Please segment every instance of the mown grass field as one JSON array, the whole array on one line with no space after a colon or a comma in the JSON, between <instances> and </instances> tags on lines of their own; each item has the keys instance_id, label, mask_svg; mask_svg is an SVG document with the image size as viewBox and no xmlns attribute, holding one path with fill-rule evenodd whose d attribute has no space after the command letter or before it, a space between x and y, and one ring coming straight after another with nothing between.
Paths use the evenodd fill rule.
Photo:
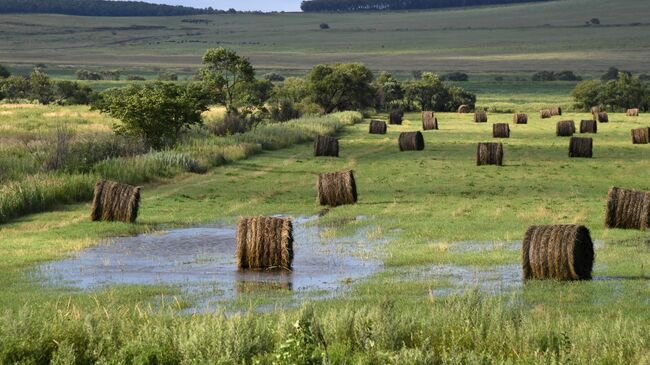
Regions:
<instances>
[{"instance_id":1,"label":"mown grass field","mask_svg":"<svg viewBox=\"0 0 650 365\"><path fill-rule=\"evenodd\" d=\"M631 145L630 129L650 125L650 117L628 118L621 114L610 114L610 123L597 126L593 159L568 159L568 138L555 137L555 122L561 119L589 119L587 113L571 113L548 120L540 120L531 103L529 125L511 125L511 139L504 139L505 167L475 167L475 143L491 140L491 123L511 121L511 114L490 113L488 124L472 124L471 114L437 113L441 130L424 132L426 147L423 152L399 152L396 139L401 131L421 130L419 114L407 114L403 126L390 126L387 136L368 135L366 122L341 129L341 158L312 158L310 143L268 152L212 169L206 175L184 174L145 185L138 224L89 222L90 204L63 205L50 212L31 215L1 225L0 306L5 314L0 320L0 355L5 362L24 358L57 359L109 359L131 363L233 362L258 360L264 363L308 363L298 356L324 356L334 363L552 363L650 363L650 339L647 329L650 324L650 243L646 232L604 229L604 213L607 190L611 185L649 190L650 151L646 145ZM311 216L322 211L316 202L315 180L318 173L348 168L354 169L360 197L357 205L336 207L318 221L333 224L329 235L344 235L360 225L379 227L372 235L389 240L376 254L383 260L383 270L367 279L348 284L353 290L344 296L317 301L304 307L257 313L257 305L279 303L290 293L253 292L214 308L215 312L191 316L179 313L195 299L171 286L114 287L87 292L68 288L44 286L30 272L34 264L67 256L106 237L174 227L234 221L241 215L272 214ZM529 224L585 223L597 244L594 280L585 282L532 281L517 289L496 293L452 290L450 295L432 295L454 284L427 273L429 269L444 264L478 270L519 263L519 252L499 243L520 241ZM245 314L223 316L221 311L235 307ZM478 247L482 249L454 250L455 247ZM21 124L17 118L3 125ZM76 107L65 112L84 113Z\"/></svg>"},{"instance_id":2,"label":"mown grass field","mask_svg":"<svg viewBox=\"0 0 650 365\"><path fill-rule=\"evenodd\" d=\"M647 9L645 0L563 0L535 4L432 11L377 13L329 14L216 15L194 17L209 20L208 24L183 22L187 17L157 18L126 18L74 17L55 15L0 15L0 62L21 65L42 62L76 69L83 66L130 68L146 74L158 68L174 68L180 71L196 68L206 48L224 46L250 57L256 69L280 70L285 73L302 73L317 63L340 61L362 61L374 70L407 71L411 70L484 72L489 71L505 72L567 69L580 72L600 72L611 66L638 72L650 72ZM601 26L584 26L591 18L599 18ZM319 23L329 23L331 30L319 30Z\"/></svg>"}]
</instances>

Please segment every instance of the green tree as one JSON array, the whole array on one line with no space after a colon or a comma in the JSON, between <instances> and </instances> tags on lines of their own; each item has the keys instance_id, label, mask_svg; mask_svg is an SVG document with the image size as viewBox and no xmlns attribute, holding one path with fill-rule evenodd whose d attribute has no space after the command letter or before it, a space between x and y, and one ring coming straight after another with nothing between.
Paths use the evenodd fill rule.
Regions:
<instances>
[{"instance_id":1,"label":"green tree","mask_svg":"<svg viewBox=\"0 0 650 365\"><path fill-rule=\"evenodd\" d=\"M242 101L250 90L242 85L250 86L254 83L255 70L247 59L239 55L234 51L223 48L208 49L203 57L203 67L200 71L199 76L207 90L211 93L214 101L225 106L229 113L237 113Z\"/></svg>"},{"instance_id":2,"label":"green tree","mask_svg":"<svg viewBox=\"0 0 650 365\"><path fill-rule=\"evenodd\" d=\"M330 113L334 111L353 110L357 110L367 108L373 104L375 93L371 85L373 78L372 72L362 64L358 63L345 64L319 65L314 67L309 73L307 77L311 97L326 113Z\"/></svg>"},{"instance_id":3,"label":"green tree","mask_svg":"<svg viewBox=\"0 0 650 365\"><path fill-rule=\"evenodd\" d=\"M32 98L38 101L43 104L49 104L53 99L54 94L53 91L53 86L52 82L50 78L46 73L41 71L37 69L32 72L29 77L30 89L30 93Z\"/></svg>"},{"instance_id":4,"label":"green tree","mask_svg":"<svg viewBox=\"0 0 650 365\"><path fill-rule=\"evenodd\" d=\"M589 80L578 83L572 92L573 97L576 102L576 107L577 107L583 110L589 110L592 106L599 105L600 102L599 97L599 92L602 87L603 83L599 80Z\"/></svg>"},{"instance_id":5,"label":"green tree","mask_svg":"<svg viewBox=\"0 0 650 365\"><path fill-rule=\"evenodd\" d=\"M92 89L88 86L79 84L79 83L71 81L58 81L55 85L54 95L58 102L66 105L79 104L88 104L91 102L93 93Z\"/></svg>"},{"instance_id":6,"label":"green tree","mask_svg":"<svg viewBox=\"0 0 650 365\"><path fill-rule=\"evenodd\" d=\"M7 78L0 81L0 91L4 96L7 99L11 101L16 101L20 99L28 98L30 91L30 84L29 80L22 76L11 76Z\"/></svg>"},{"instance_id":7,"label":"green tree","mask_svg":"<svg viewBox=\"0 0 650 365\"><path fill-rule=\"evenodd\" d=\"M5 79L11 76L11 74L7 68L1 64L0 65L0 79Z\"/></svg>"},{"instance_id":8,"label":"green tree","mask_svg":"<svg viewBox=\"0 0 650 365\"><path fill-rule=\"evenodd\" d=\"M438 76L432 73L425 72L420 79L408 82L405 87L405 97L412 103L414 102L418 104L422 110L428 110L443 111L447 110L447 105L451 98L450 92L438 77Z\"/></svg>"},{"instance_id":9,"label":"green tree","mask_svg":"<svg viewBox=\"0 0 650 365\"><path fill-rule=\"evenodd\" d=\"M373 83L373 85L376 91L376 108L383 109L403 99L404 97L404 91L401 83L388 72L382 72Z\"/></svg>"},{"instance_id":10,"label":"green tree","mask_svg":"<svg viewBox=\"0 0 650 365\"><path fill-rule=\"evenodd\" d=\"M110 89L102 93L99 99L94 103L93 108L120 120L121 124L115 126L115 131L119 134L133 135L142 138L151 148L158 149L173 146L183 130L202 123L201 114L208 109L208 98L203 89L194 84L186 86L180 86L170 83L157 82L152 84L143 85L131 85L125 88L117 89Z\"/></svg>"},{"instance_id":11,"label":"green tree","mask_svg":"<svg viewBox=\"0 0 650 365\"><path fill-rule=\"evenodd\" d=\"M272 92L272 99L277 100L288 99L295 103L303 100L309 96L309 84L305 78L297 77L288 77L281 83L275 86Z\"/></svg>"}]
</instances>

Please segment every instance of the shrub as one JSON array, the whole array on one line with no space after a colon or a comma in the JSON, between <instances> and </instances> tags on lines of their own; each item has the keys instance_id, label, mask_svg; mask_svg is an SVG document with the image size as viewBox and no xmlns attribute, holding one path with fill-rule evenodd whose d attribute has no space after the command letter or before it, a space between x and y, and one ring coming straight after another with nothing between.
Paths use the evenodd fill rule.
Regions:
<instances>
[{"instance_id":1,"label":"shrub","mask_svg":"<svg viewBox=\"0 0 650 365\"><path fill-rule=\"evenodd\" d=\"M248 120L236 114L227 114L222 120L206 125L212 134L219 136L223 136L242 133L249 131L252 127L252 123Z\"/></svg>"},{"instance_id":2,"label":"shrub","mask_svg":"<svg viewBox=\"0 0 650 365\"><path fill-rule=\"evenodd\" d=\"M144 81L147 80L143 77L138 75L128 75L127 78L127 80L132 81Z\"/></svg>"},{"instance_id":3,"label":"shrub","mask_svg":"<svg viewBox=\"0 0 650 365\"><path fill-rule=\"evenodd\" d=\"M103 80L103 76L101 73L90 71L85 69L81 69L76 71L76 78L79 80Z\"/></svg>"},{"instance_id":4,"label":"shrub","mask_svg":"<svg viewBox=\"0 0 650 365\"><path fill-rule=\"evenodd\" d=\"M330 29L330 26L326 23L322 23L319 25L320 29L325 30Z\"/></svg>"},{"instance_id":5,"label":"shrub","mask_svg":"<svg viewBox=\"0 0 650 365\"><path fill-rule=\"evenodd\" d=\"M69 81L59 81L54 84L54 97L59 104L69 105L80 104L90 104L93 97L93 90L89 86L78 84L80 83Z\"/></svg>"},{"instance_id":6,"label":"shrub","mask_svg":"<svg viewBox=\"0 0 650 365\"><path fill-rule=\"evenodd\" d=\"M178 80L178 76L176 73L168 72L163 72L165 73L160 73L158 76L158 80L161 81L176 81Z\"/></svg>"},{"instance_id":7,"label":"shrub","mask_svg":"<svg viewBox=\"0 0 650 365\"><path fill-rule=\"evenodd\" d=\"M612 110L614 111L618 109L625 110L629 108L638 108L642 110L647 110L650 106L650 86L644 84L637 78L630 76L626 73L619 73L618 79L605 82L597 80L591 80L582 82L577 85L572 92L577 107L583 110L589 110L592 106L597 105L601 106L605 110Z\"/></svg>"},{"instance_id":8,"label":"shrub","mask_svg":"<svg viewBox=\"0 0 650 365\"><path fill-rule=\"evenodd\" d=\"M272 120L282 122L301 117L300 116L300 111L297 109L292 101L288 99L283 99L272 105L270 111L270 115Z\"/></svg>"},{"instance_id":9,"label":"shrub","mask_svg":"<svg viewBox=\"0 0 650 365\"><path fill-rule=\"evenodd\" d=\"M7 68L1 64L0 65L0 79L4 79L10 77L11 75L11 74Z\"/></svg>"},{"instance_id":10,"label":"shrub","mask_svg":"<svg viewBox=\"0 0 650 365\"><path fill-rule=\"evenodd\" d=\"M457 81L461 82L468 81L469 78L467 74L462 72L451 72L453 73L444 74L439 78L443 81Z\"/></svg>"},{"instance_id":11,"label":"shrub","mask_svg":"<svg viewBox=\"0 0 650 365\"><path fill-rule=\"evenodd\" d=\"M273 82L281 82L285 80L284 76L274 72L272 72L264 75L264 79Z\"/></svg>"}]
</instances>

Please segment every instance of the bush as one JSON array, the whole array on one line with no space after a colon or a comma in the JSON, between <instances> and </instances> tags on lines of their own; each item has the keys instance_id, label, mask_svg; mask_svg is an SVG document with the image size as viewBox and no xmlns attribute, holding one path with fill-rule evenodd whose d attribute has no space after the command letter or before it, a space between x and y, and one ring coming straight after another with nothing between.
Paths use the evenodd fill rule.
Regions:
<instances>
[{"instance_id":1,"label":"bush","mask_svg":"<svg viewBox=\"0 0 650 365\"><path fill-rule=\"evenodd\" d=\"M373 78L372 72L362 64L358 63L347 64L317 65L310 71L307 77L309 84L309 89L312 100L323 108L326 114L334 111L357 110L361 110L373 105L375 93L371 85Z\"/></svg>"},{"instance_id":2,"label":"bush","mask_svg":"<svg viewBox=\"0 0 650 365\"><path fill-rule=\"evenodd\" d=\"M10 77L11 75L11 74L7 68L1 64L0 65L0 79L4 79Z\"/></svg>"},{"instance_id":3,"label":"bush","mask_svg":"<svg viewBox=\"0 0 650 365\"><path fill-rule=\"evenodd\" d=\"M85 69L81 69L76 71L76 78L79 80L103 80L103 76L101 73L90 71Z\"/></svg>"},{"instance_id":4,"label":"bush","mask_svg":"<svg viewBox=\"0 0 650 365\"><path fill-rule=\"evenodd\" d=\"M178 79L178 75L175 73L167 72L165 72L158 75L158 80L161 81L177 81Z\"/></svg>"},{"instance_id":5,"label":"bush","mask_svg":"<svg viewBox=\"0 0 650 365\"><path fill-rule=\"evenodd\" d=\"M462 72L451 72L453 73L444 74L439 78L443 81L457 81L461 82L468 81L469 78L467 74Z\"/></svg>"},{"instance_id":6,"label":"bush","mask_svg":"<svg viewBox=\"0 0 650 365\"><path fill-rule=\"evenodd\" d=\"M278 102L272 105L270 111L270 116L272 120L280 122L289 121L287 120L295 119L300 117L300 111L296 108L291 100L287 99L283 99Z\"/></svg>"},{"instance_id":7,"label":"bush","mask_svg":"<svg viewBox=\"0 0 650 365\"><path fill-rule=\"evenodd\" d=\"M88 86L78 84L80 83L69 81L59 81L54 84L55 88L54 93L54 97L59 104L65 105L84 104L86 105L91 103L93 96L93 90Z\"/></svg>"},{"instance_id":8,"label":"bush","mask_svg":"<svg viewBox=\"0 0 650 365\"><path fill-rule=\"evenodd\" d=\"M629 108L639 108L645 111L650 107L650 86L643 83L638 79L621 72L617 80L612 80L605 82L597 80L590 80L579 83L574 89L572 95L576 103L576 107L585 110L589 110L593 105L598 105L607 110L625 110Z\"/></svg>"},{"instance_id":9,"label":"bush","mask_svg":"<svg viewBox=\"0 0 650 365\"><path fill-rule=\"evenodd\" d=\"M273 82L281 82L285 80L284 76L274 72L272 72L264 75L264 79Z\"/></svg>"},{"instance_id":10,"label":"bush","mask_svg":"<svg viewBox=\"0 0 650 365\"><path fill-rule=\"evenodd\" d=\"M326 23L322 23L319 25L320 29L325 30L330 29L330 26Z\"/></svg>"},{"instance_id":11,"label":"bush","mask_svg":"<svg viewBox=\"0 0 650 365\"><path fill-rule=\"evenodd\" d=\"M137 75L128 75L127 78L128 81L145 81L146 79L144 77Z\"/></svg>"}]
</instances>

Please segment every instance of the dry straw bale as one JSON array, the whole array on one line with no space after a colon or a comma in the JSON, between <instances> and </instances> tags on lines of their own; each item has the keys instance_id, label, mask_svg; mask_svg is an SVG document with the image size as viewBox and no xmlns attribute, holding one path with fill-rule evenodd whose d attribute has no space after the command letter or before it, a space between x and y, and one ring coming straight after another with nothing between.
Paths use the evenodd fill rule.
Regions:
<instances>
[{"instance_id":1,"label":"dry straw bale","mask_svg":"<svg viewBox=\"0 0 650 365\"><path fill-rule=\"evenodd\" d=\"M313 156L324 156L339 157L339 143L337 139L332 137L319 135L315 138L313 146Z\"/></svg>"},{"instance_id":2,"label":"dry straw bale","mask_svg":"<svg viewBox=\"0 0 650 365\"><path fill-rule=\"evenodd\" d=\"M494 124L493 125L493 137L496 138L509 138L510 136L510 131L509 124L505 123L496 123Z\"/></svg>"},{"instance_id":3,"label":"dry straw bale","mask_svg":"<svg viewBox=\"0 0 650 365\"><path fill-rule=\"evenodd\" d=\"M476 156L477 166L486 165L496 165L501 166L503 163L503 147L502 143L486 142L478 143Z\"/></svg>"},{"instance_id":4,"label":"dry straw bale","mask_svg":"<svg viewBox=\"0 0 650 365\"><path fill-rule=\"evenodd\" d=\"M594 116L594 120L596 120L601 123L608 123L608 114L605 112L600 112L593 115Z\"/></svg>"},{"instance_id":5,"label":"dry straw bale","mask_svg":"<svg viewBox=\"0 0 650 365\"><path fill-rule=\"evenodd\" d=\"M528 115L524 113L517 113L513 115L513 122L516 124L527 124L528 120Z\"/></svg>"},{"instance_id":6,"label":"dry straw bale","mask_svg":"<svg viewBox=\"0 0 650 365\"><path fill-rule=\"evenodd\" d=\"M559 107L553 107L549 109L552 116L561 116L562 114L562 108L558 106Z\"/></svg>"},{"instance_id":7,"label":"dry straw bale","mask_svg":"<svg viewBox=\"0 0 650 365\"><path fill-rule=\"evenodd\" d=\"M348 204L353 204L357 202L357 192L355 180L352 170L320 174L317 181L318 197L320 205L333 207Z\"/></svg>"},{"instance_id":8,"label":"dry straw bale","mask_svg":"<svg viewBox=\"0 0 650 365\"><path fill-rule=\"evenodd\" d=\"M470 111L470 107L467 105L460 105L458 109L458 113L469 113Z\"/></svg>"},{"instance_id":9,"label":"dry straw bale","mask_svg":"<svg viewBox=\"0 0 650 365\"><path fill-rule=\"evenodd\" d=\"M597 122L593 120L582 120L580 124L580 133L597 133Z\"/></svg>"},{"instance_id":10,"label":"dry straw bale","mask_svg":"<svg viewBox=\"0 0 650 365\"><path fill-rule=\"evenodd\" d=\"M477 123L486 123L488 120L487 112L483 111L478 111L474 113L474 122Z\"/></svg>"},{"instance_id":11,"label":"dry straw bale","mask_svg":"<svg viewBox=\"0 0 650 365\"><path fill-rule=\"evenodd\" d=\"M594 249L589 230L585 226L577 225L539 225L537 226L530 226L525 234L522 246L522 270L524 280L533 279L579 280L587 280L591 279L594 257Z\"/></svg>"},{"instance_id":12,"label":"dry straw bale","mask_svg":"<svg viewBox=\"0 0 650 365\"><path fill-rule=\"evenodd\" d=\"M649 127L646 127L642 128L632 129L631 132L633 144L646 144L650 143L650 129Z\"/></svg>"},{"instance_id":13,"label":"dry straw bale","mask_svg":"<svg viewBox=\"0 0 650 365\"><path fill-rule=\"evenodd\" d=\"M576 131L576 129L575 124L573 120L564 120L566 121L561 121L557 122L556 127L556 136L566 137L568 136L572 136Z\"/></svg>"},{"instance_id":14,"label":"dry straw bale","mask_svg":"<svg viewBox=\"0 0 650 365\"><path fill-rule=\"evenodd\" d=\"M434 114L434 112L430 111L423 111L422 114L422 122L423 130L438 130L438 121Z\"/></svg>"},{"instance_id":15,"label":"dry straw bale","mask_svg":"<svg viewBox=\"0 0 650 365\"><path fill-rule=\"evenodd\" d=\"M540 117L543 119L547 119L552 117L551 111L548 109L543 109L545 110L540 110Z\"/></svg>"},{"instance_id":16,"label":"dry straw bale","mask_svg":"<svg viewBox=\"0 0 650 365\"><path fill-rule=\"evenodd\" d=\"M91 215L92 221L118 221L134 223L137 218L140 200L140 195L141 187L137 187L112 181L100 180L96 183L94 194Z\"/></svg>"},{"instance_id":17,"label":"dry straw bale","mask_svg":"<svg viewBox=\"0 0 650 365\"><path fill-rule=\"evenodd\" d=\"M411 151L415 150L419 151L423 150L425 146L424 143L424 139L422 133L418 131L414 132L402 132L399 137L398 142L400 151Z\"/></svg>"},{"instance_id":18,"label":"dry straw bale","mask_svg":"<svg viewBox=\"0 0 650 365\"><path fill-rule=\"evenodd\" d=\"M593 142L592 138L571 137L569 149L569 157L573 157L592 158L593 154Z\"/></svg>"},{"instance_id":19,"label":"dry straw bale","mask_svg":"<svg viewBox=\"0 0 650 365\"><path fill-rule=\"evenodd\" d=\"M237 243L236 252L237 264L239 269L252 269L256 270L265 269L281 269L290 270L293 259L293 231L291 218L282 218L258 216L259 217L244 217L240 218L237 228Z\"/></svg>"},{"instance_id":20,"label":"dry straw bale","mask_svg":"<svg viewBox=\"0 0 650 365\"><path fill-rule=\"evenodd\" d=\"M385 122L377 120L373 120L370 122L369 129L369 133L372 134L386 134L387 130L387 126Z\"/></svg>"},{"instance_id":21,"label":"dry straw bale","mask_svg":"<svg viewBox=\"0 0 650 365\"><path fill-rule=\"evenodd\" d=\"M597 114L601 112L601 110L599 106L594 106L591 108L591 112L593 116L594 115Z\"/></svg>"},{"instance_id":22,"label":"dry straw bale","mask_svg":"<svg viewBox=\"0 0 650 365\"><path fill-rule=\"evenodd\" d=\"M635 117L639 116L639 109L637 108L633 108L631 109L627 109L626 114L626 116Z\"/></svg>"},{"instance_id":23,"label":"dry straw bale","mask_svg":"<svg viewBox=\"0 0 650 365\"><path fill-rule=\"evenodd\" d=\"M610 187L608 194L606 213L606 227L611 228L635 229L646 230L649 228L650 220L650 191L639 191L614 187Z\"/></svg>"},{"instance_id":24,"label":"dry straw bale","mask_svg":"<svg viewBox=\"0 0 650 365\"><path fill-rule=\"evenodd\" d=\"M395 110L390 113L389 122L391 124L397 125L401 125L403 121L404 112L401 110Z\"/></svg>"}]
</instances>

